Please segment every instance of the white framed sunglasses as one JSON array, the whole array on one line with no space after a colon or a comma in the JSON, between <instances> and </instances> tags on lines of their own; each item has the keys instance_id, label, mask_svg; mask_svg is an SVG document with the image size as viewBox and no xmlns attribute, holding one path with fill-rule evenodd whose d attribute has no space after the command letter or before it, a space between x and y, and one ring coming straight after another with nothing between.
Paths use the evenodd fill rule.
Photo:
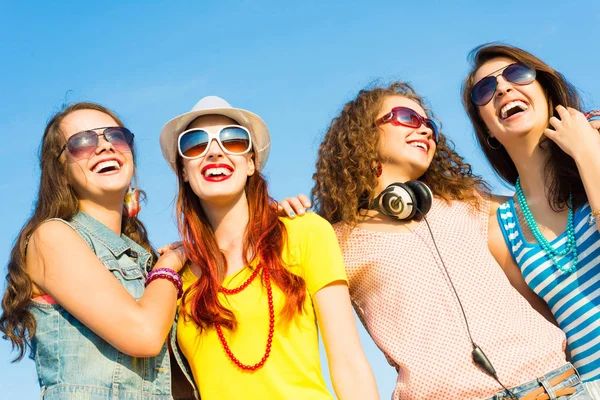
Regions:
<instances>
[{"instance_id":1,"label":"white framed sunglasses","mask_svg":"<svg viewBox=\"0 0 600 400\"><path fill-rule=\"evenodd\" d=\"M202 128L197 128L189 129L179 134L178 141L178 151L181 157L188 159L194 159L202 157L206 155L212 140L216 140L220 147L226 154L235 155L241 155L249 152L252 148L252 142L250 133L248 129L242 126L236 125L223 126L218 132L209 132Z\"/></svg>"}]
</instances>

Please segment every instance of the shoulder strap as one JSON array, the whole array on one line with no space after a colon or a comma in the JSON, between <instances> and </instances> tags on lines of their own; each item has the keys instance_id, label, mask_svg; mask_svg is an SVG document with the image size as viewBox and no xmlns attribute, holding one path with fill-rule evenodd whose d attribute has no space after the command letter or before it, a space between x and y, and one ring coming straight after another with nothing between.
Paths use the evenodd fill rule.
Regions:
<instances>
[{"instance_id":1,"label":"shoulder strap","mask_svg":"<svg viewBox=\"0 0 600 400\"><path fill-rule=\"evenodd\" d=\"M516 210L514 206L514 199L510 198L507 202L503 203L497 210L497 216L499 225L507 246L512 257L515 259L515 254L523 244L523 241L518 228L518 219L516 214Z\"/></svg>"}]
</instances>

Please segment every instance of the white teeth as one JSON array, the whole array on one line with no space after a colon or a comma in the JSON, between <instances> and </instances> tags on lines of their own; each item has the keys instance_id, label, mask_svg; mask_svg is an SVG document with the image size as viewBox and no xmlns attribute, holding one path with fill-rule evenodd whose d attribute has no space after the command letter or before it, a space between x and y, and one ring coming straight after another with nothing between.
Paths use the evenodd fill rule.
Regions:
<instances>
[{"instance_id":1,"label":"white teeth","mask_svg":"<svg viewBox=\"0 0 600 400\"><path fill-rule=\"evenodd\" d=\"M414 147L418 147L422 148L426 151L428 151L429 146L422 142L417 141L415 142L411 142L410 145Z\"/></svg>"},{"instance_id":2,"label":"white teeth","mask_svg":"<svg viewBox=\"0 0 600 400\"><path fill-rule=\"evenodd\" d=\"M226 168L210 168L206 170L205 169L204 175L207 176L211 176L224 175L226 176L231 174L233 172Z\"/></svg>"},{"instance_id":3,"label":"white teeth","mask_svg":"<svg viewBox=\"0 0 600 400\"><path fill-rule=\"evenodd\" d=\"M120 166L118 162L115 160L108 160L98 163L94 168L92 172L97 173L101 171L106 168L110 168L114 167L115 169L120 170Z\"/></svg>"},{"instance_id":4,"label":"white teeth","mask_svg":"<svg viewBox=\"0 0 600 400\"><path fill-rule=\"evenodd\" d=\"M518 107L523 111L527 111L528 107L526 103L520 100L515 100L517 101L512 101L503 106L501 110L501 119L505 119L508 115L508 111L516 107Z\"/></svg>"}]
</instances>

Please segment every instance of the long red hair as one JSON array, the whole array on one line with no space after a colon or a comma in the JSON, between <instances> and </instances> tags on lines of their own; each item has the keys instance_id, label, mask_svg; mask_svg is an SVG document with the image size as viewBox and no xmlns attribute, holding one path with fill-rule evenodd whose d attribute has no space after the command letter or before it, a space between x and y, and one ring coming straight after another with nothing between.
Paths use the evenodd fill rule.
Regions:
<instances>
[{"instance_id":1,"label":"long red hair","mask_svg":"<svg viewBox=\"0 0 600 400\"><path fill-rule=\"evenodd\" d=\"M232 312L219 302L218 294L227 270L227 260L219 248L212 228L203 210L199 200L188 183L183 180L181 159L177 159L177 172L179 184L179 191L177 203L178 225L186 253L191 263L197 265L201 270L201 275L194 284L189 287L184 294L182 308L185 317L190 317L203 330L215 323L233 330L237 327L237 322ZM257 170L248 180L245 187L249 210L249 222L244 236L243 255L249 255L246 264L259 255L262 268L268 270L271 279L285 294L285 303L280 315L284 321L291 321L297 313L303 313L303 306L306 296L306 287L305 280L289 271L284 265L282 253L287 236L285 226L279 219L276 204L268 194L266 180ZM191 301L186 301L191 295Z\"/></svg>"}]
</instances>

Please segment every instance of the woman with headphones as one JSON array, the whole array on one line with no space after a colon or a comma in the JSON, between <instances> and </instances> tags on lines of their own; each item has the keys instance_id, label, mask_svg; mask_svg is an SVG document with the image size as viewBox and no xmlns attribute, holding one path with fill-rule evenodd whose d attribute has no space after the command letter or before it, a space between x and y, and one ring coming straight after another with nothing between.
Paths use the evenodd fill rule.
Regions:
<instances>
[{"instance_id":1,"label":"woman with headphones","mask_svg":"<svg viewBox=\"0 0 600 400\"><path fill-rule=\"evenodd\" d=\"M369 333L399 374L392 399L477 399L500 398L539 399L589 399L574 369L564 358L565 338L563 332L534 310L512 286L488 249L488 222L501 200L490 196L487 186L453 149L452 142L441 133L423 99L406 83L396 82L388 86L361 90L332 122L319 149L313 192L317 212L334 225L342 249L354 307ZM280 205L289 212L291 203L300 212L299 199L292 199Z\"/></svg>"}]
</instances>

